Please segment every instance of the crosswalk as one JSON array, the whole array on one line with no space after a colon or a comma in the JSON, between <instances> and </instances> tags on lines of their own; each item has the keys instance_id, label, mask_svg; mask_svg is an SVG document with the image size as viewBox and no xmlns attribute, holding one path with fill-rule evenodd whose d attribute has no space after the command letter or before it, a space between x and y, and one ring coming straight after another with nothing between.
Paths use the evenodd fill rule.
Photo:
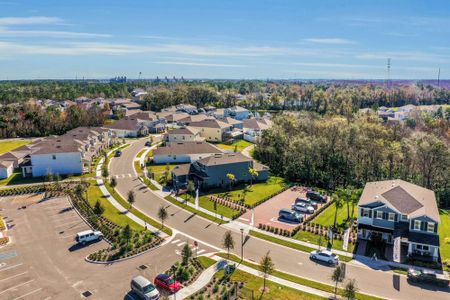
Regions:
<instances>
[{"instance_id":1,"label":"crosswalk","mask_svg":"<svg viewBox=\"0 0 450 300\"><path fill-rule=\"evenodd\" d=\"M181 255L181 246L182 248L186 243L187 245L187 241L183 241L179 239L176 239L172 241L171 244L175 245L180 249L176 249L175 252L177 255ZM191 247L194 254L199 255L207 251L204 249L200 249L200 247L199 246L195 247L193 246Z\"/></svg>"},{"instance_id":2,"label":"crosswalk","mask_svg":"<svg viewBox=\"0 0 450 300\"><path fill-rule=\"evenodd\" d=\"M126 177L130 178L133 178L134 176L134 175L129 173L127 174L121 174L113 175L113 177L117 178L115 179L124 178L128 178Z\"/></svg>"}]
</instances>

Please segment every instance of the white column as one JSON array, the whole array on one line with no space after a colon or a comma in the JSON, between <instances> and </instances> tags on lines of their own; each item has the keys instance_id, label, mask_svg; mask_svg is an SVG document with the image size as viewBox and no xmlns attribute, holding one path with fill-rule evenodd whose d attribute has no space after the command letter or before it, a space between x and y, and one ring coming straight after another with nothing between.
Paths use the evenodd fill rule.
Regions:
<instances>
[{"instance_id":1,"label":"white column","mask_svg":"<svg viewBox=\"0 0 450 300\"><path fill-rule=\"evenodd\" d=\"M408 246L408 254L411 254L412 252L412 243L409 243Z\"/></svg>"},{"instance_id":2,"label":"white column","mask_svg":"<svg viewBox=\"0 0 450 300\"><path fill-rule=\"evenodd\" d=\"M198 211L199 207L199 188L197 188L196 193L195 203L195 207Z\"/></svg>"}]
</instances>

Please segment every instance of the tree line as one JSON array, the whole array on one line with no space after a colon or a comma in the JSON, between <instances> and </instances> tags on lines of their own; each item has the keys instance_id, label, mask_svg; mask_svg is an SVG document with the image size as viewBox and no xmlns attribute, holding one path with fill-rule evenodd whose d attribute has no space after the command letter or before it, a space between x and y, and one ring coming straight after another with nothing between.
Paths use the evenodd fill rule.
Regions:
<instances>
[{"instance_id":1,"label":"tree line","mask_svg":"<svg viewBox=\"0 0 450 300\"><path fill-rule=\"evenodd\" d=\"M29 137L36 137L52 135L60 135L74 128L82 126L102 126L105 118L102 109L97 106L93 106L86 110L76 106L72 106L63 112L56 108L50 107L43 109L36 105L29 103L23 103L21 104L4 106L0 107L0 138Z\"/></svg>"},{"instance_id":2,"label":"tree line","mask_svg":"<svg viewBox=\"0 0 450 300\"><path fill-rule=\"evenodd\" d=\"M450 181L449 120L440 119L433 123L425 123L419 120L414 129L400 123L384 123L374 114L360 114L348 119L338 115L328 115L322 116L316 113L302 112L300 113L286 113L274 119L274 126L263 133L255 148L255 158L268 165L273 173L282 176L291 181L335 191L339 188L362 188L366 182L398 178L418 184L436 191L442 207L450 207Z\"/></svg>"}]
</instances>

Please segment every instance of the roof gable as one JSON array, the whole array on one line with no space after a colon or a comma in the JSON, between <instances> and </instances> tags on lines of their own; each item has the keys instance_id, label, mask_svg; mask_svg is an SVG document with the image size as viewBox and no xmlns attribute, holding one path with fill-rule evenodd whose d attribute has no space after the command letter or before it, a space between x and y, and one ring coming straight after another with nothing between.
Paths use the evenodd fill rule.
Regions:
<instances>
[{"instance_id":1,"label":"roof gable","mask_svg":"<svg viewBox=\"0 0 450 300\"><path fill-rule=\"evenodd\" d=\"M424 206L419 202L405 190L401 186L397 186L383 193L382 196L392 205L399 211L405 214L409 214Z\"/></svg>"}]
</instances>

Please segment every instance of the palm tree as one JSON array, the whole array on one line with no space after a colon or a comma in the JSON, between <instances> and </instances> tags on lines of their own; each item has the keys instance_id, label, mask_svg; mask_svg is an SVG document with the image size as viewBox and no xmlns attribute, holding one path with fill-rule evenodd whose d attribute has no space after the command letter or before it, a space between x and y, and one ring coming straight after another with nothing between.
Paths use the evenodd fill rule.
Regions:
<instances>
[{"instance_id":1,"label":"palm tree","mask_svg":"<svg viewBox=\"0 0 450 300\"><path fill-rule=\"evenodd\" d=\"M224 235L222 244L223 248L227 249L227 255L229 259L229 255L230 249L234 249L234 240L232 234L233 233L229 230L227 231L226 231Z\"/></svg>"},{"instance_id":2,"label":"palm tree","mask_svg":"<svg viewBox=\"0 0 450 300\"><path fill-rule=\"evenodd\" d=\"M355 299L356 293L358 289L356 284L356 280L354 279L350 279L345 286L344 292L344 296L348 299L346 300L351 300Z\"/></svg>"},{"instance_id":3,"label":"palm tree","mask_svg":"<svg viewBox=\"0 0 450 300\"><path fill-rule=\"evenodd\" d=\"M270 276L268 275L272 274L275 268L274 264L269 254L270 254L270 251L268 251L261 259L259 266L259 270L263 278L263 288L262 292L263 294L266 290L266 279Z\"/></svg>"},{"instance_id":4,"label":"palm tree","mask_svg":"<svg viewBox=\"0 0 450 300\"><path fill-rule=\"evenodd\" d=\"M130 205L130 207L131 209L135 201L135 194L133 190L130 190L127 195L127 200Z\"/></svg>"},{"instance_id":5,"label":"palm tree","mask_svg":"<svg viewBox=\"0 0 450 300\"><path fill-rule=\"evenodd\" d=\"M342 266L338 264L332 274L331 279L334 283L335 281L334 298L336 299L337 294L337 290L338 284L344 281L345 277L344 270Z\"/></svg>"},{"instance_id":6,"label":"palm tree","mask_svg":"<svg viewBox=\"0 0 450 300\"><path fill-rule=\"evenodd\" d=\"M337 216L338 211L342 206L342 199L340 197L339 193L335 193L333 196L334 200L335 212L333 225L335 229L336 228Z\"/></svg>"},{"instance_id":7,"label":"palm tree","mask_svg":"<svg viewBox=\"0 0 450 300\"><path fill-rule=\"evenodd\" d=\"M168 218L168 214L167 209L163 206L161 206L158 211L158 218L161 220L162 228L164 228L164 221Z\"/></svg>"},{"instance_id":8,"label":"palm tree","mask_svg":"<svg viewBox=\"0 0 450 300\"><path fill-rule=\"evenodd\" d=\"M257 170L253 168L249 168L248 170L251 177L251 181L250 186L252 186L253 180L258 177L259 174Z\"/></svg>"},{"instance_id":9,"label":"palm tree","mask_svg":"<svg viewBox=\"0 0 450 300\"><path fill-rule=\"evenodd\" d=\"M226 175L226 176L229 181L229 188L231 192L231 188L233 184L236 180L236 176L234 175L235 174L229 173L227 174Z\"/></svg>"}]
</instances>

